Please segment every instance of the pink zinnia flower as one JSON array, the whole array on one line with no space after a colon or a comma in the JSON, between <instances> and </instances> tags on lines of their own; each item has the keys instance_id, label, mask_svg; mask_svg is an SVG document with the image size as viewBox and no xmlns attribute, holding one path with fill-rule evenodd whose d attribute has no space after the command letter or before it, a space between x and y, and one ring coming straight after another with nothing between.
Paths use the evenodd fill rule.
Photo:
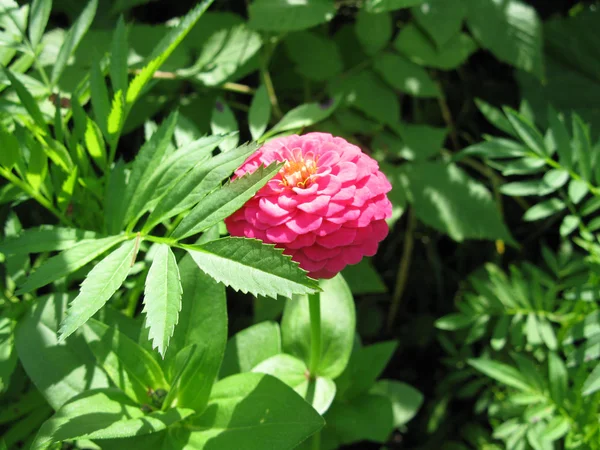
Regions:
<instances>
[{"instance_id":1,"label":"pink zinnia flower","mask_svg":"<svg viewBox=\"0 0 600 450\"><path fill-rule=\"evenodd\" d=\"M273 139L265 144L245 161L235 173L236 178L253 172L261 165L268 165L275 161L286 162L279 173L239 210L225 220L230 235L256 238L268 243L276 244L314 278L332 278L347 265L357 263L365 256L372 256L377 252L378 243L386 237L388 229L385 219L391 217L392 207L386 195L391 189L391 185L379 168L376 161L345 140L326 133L314 133L301 136L295 135Z\"/></svg>"}]
</instances>

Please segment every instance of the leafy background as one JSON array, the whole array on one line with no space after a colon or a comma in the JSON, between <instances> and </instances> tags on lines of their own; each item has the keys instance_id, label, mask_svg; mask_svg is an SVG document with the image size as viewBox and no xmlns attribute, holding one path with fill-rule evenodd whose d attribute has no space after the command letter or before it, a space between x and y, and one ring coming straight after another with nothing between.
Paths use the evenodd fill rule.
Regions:
<instances>
[{"instance_id":1,"label":"leafy background","mask_svg":"<svg viewBox=\"0 0 600 450\"><path fill-rule=\"evenodd\" d=\"M387 448L598 448L598 376L588 379L598 356L597 269L598 149L600 81L597 2L523 2L515 0L312 0L302 3L283 0L217 1L159 67L127 114L120 114L101 81L108 77L115 92L162 52L155 49L177 18L194 8L195 1L100 0L91 24L69 59L60 50L72 36L65 31L90 7L76 0L56 0L53 4L47 33L28 36L41 50L35 59L19 52L20 34L13 21L1 15L3 63L11 70L0 75L0 117L5 128L26 108L39 126L51 123L57 112L49 96L59 94L82 138L90 157L101 170L116 155L133 168L130 176L142 181L126 211L109 202L95 211L86 195L94 193L93 177L82 176L86 194L63 179L53 199L47 157L29 156L23 177L35 199L50 197L60 218L76 218L86 229L114 233L144 217L148 229L195 205L192 200L176 212L151 197L147 175L170 165L134 164L158 148L168 156L171 134L179 148L203 135L239 132L205 145L210 153L218 145L229 174L249 149L238 144L287 132L325 131L345 137L376 158L394 185L392 231L375 257L343 272L356 301L356 326L364 345L373 344L390 361L380 376L412 385L423 395L424 403L407 426L403 420L390 436L379 436L372 424L332 407L335 429L348 432L344 418L364 424L355 437L346 433L348 448L382 448L381 440ZM151 286L152 274L174 264L168 240L131 270L123 288L112 300L114 307L152 318L154 305L178 303L168 295L186 300L186 278L180 265L183 294L173 287L160 299L160 286ZM287 292L269 292L267 282L255 287L228 280L227 307L230 334L243 343L243 333L282 315L283 303L238 292L272 295L297 293L302 282L292 269L274 275L289 280ZM39 224L57 222L47 208L34 207L10 179L0 188L4 234L8 237ZM172 234L183 238L208 229L226 216L228 198L235 191L239 201L259 185L267 172L210 198L215 216L195 207ZM25 440L66 398L50 406L35 392L21 401L29 416L17 426L9 411L0 423L7 442ZM19 284L20 296L59 278L25 277L45 259L5 259L6 282L2 301L9 302ZM107 386L107 374L92 363L103 351L84 342L101 342L107 330L93 320L85 324L79 344L88 357L85 389ZM302 351L284 339L277 350L245 362L224 360L220 376L248 370L282 351L302 360ZM46 328L56 333L59 313L43 310L47 297L40 297L38 309L27 313L19 334L46 321ZM173 309L161 327L151 326L150 339L164 357L177 311ZM81 121L76 100L81 81L90 78L91 100ZM19 81L39 105L36 118L17 89ZM208 251L224 256L218 244L202 243L188 253ZM12 378L26 383L23 368L36 362L22 358ZM2 131L4 149L27 136ZM110 70L108 60L126 61L129 75ZM50 91L34 69L44 67L56 89ZM82 295L104 287L104 282L83 284ZM134 240L119 244L125 256L134 253ZM83 250L91 262L108 248ZM69 164L60 152L49 155L54 165ZM0 328L8 343L14 323L7 321ZM114 44L118 31L127 35L128 48ZM283 311L282 328L300 329ZM360 386L341 391L348 405ZM180 351L186 344L174 333L170 345ZM59 367L50 379L73 381ZM15 164L3 149L1 166ZM142 395L133 383L125 393ZM82 325L76 318L64 334ZM368 357L357 351L354 363ZM154 212L145 217L147 201ZM224 269L215 264L212 277ZM381 380L376 389L390 388ZM0 0L4 8L15 2Z\"/></svg>"}]
</instances>

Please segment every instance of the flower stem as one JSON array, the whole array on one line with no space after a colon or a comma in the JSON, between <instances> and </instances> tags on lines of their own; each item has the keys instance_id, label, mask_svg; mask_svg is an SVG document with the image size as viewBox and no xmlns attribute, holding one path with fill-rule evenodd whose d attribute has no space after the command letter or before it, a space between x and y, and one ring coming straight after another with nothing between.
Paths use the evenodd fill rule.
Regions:
<instances>
[{"instance_id":1,"label":"flower stem","mask_svg":"<svg viewBox=\"0 0 600 450\"><path fill-rule=\"evenodd\" d=\"M321 322L320 299L320 293L308 295L310 316L311 336L311 348L309 364L309 372L312 379L316 378L321 355Z\"/></svg>"}]
</instances>

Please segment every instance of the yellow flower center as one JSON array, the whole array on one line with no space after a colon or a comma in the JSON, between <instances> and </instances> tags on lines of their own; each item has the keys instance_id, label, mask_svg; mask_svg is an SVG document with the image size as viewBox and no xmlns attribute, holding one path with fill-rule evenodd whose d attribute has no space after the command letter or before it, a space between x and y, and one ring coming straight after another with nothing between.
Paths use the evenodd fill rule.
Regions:
<instances>
[{"instance_id":1,"label":"yellow flower center","mask_svg":"<svg viewBox=\"0 0 600 450\"><path fill-rule=\"evenodd\" d=\"M282 182L285 187L295 187L306 188L312 180L312 176L318 171L317 163L318 157L313 158L302 155L298 150L297 152L293 152L293 158L285 161L283 168L279 171L282 175Z\"/></svg>"}]
</instances>

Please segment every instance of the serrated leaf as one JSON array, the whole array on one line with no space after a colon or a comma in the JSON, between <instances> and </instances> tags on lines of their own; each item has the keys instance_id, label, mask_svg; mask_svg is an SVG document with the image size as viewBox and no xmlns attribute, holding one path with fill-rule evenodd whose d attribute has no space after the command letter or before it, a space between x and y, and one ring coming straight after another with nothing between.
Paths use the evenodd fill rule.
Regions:
<instances>
[{"instance_id":1,"label":"serrated leaf","mask_svg":"<svg viewBox=\"0 0 600 450\"><path fill-rule=\"evenodd\" d=\"M248 115L248 122L252 139L257 140L263 135L269 123L271 112L271 105L265 84L261 84L254 94L250 107Z\"/></svg>"},{"instance_id":2,"label":"serrated leaf","mask_svg":"<svg viewBox=\"0 0 600 450\"><path fill-rule=\"evenodd\" d=\"M125 239L125 236L111 236L102 239L86 240L80 241L74 246L65 250L61 253L48 259L31 274L17 292L18 296L46 285L75 271L82 267L106 251Z\"/></svg>"},{"instance_id":3,"label":"serrated leaf","mask_svg":"<svg viewBox=\"0 0 600 450\"><path fill-rule=\"evenodd\" d=\"M128 83L128 62L127 60L129 48L127 38L127 30L123 16L120 16L114 32L111 47L110 72L111 83L113 90L115 93L120 91L121 93L126 92ZM109 133L110 131L110 120L109 122Z\"/></svg>"},{"instance_id":4,"label":"serrated leaf","mask_svg":"<svg viewBox=\"0 0 600 450\"><path fill-rule=\"evenodd\" d=\"M125 280L133 264L138 243L136 238L123 243L119 248L107 256L90 271L82 284L78 295L69 306L68 310L59 330L59 341L63 341L74 332L99 310L122 284Z\"/></svg>"},{"instance_id":5,"label":"serrated leaf","mask_svg":"<svg viewBox=\"0 0 600 450\"><path fill-rule=\"evenodd\" d=\"M267 139L275 134L290 130L299 129L313 125L325 119L331 115L337 107L339 103L340 98L336 98L324 103L311 103L298 106L287 113L284 116L276 125L263 136L263 140Z\"/></svg>"},{"instance_id":6,"label":"serrated leaf","mask_svg":"<svg viewBox=\"0 0 600 450\"><path fill-rule=\"evenodd\" d=\"M144 67L130 83L126 95L126 101L129 106L133 104L137 99L146 85L157 71L191 30L206 10L212 4L213 0L205 0L198 4L180 21L178 25L174 28L163 38L146 59L146 63Z\"/></svg>"},{"instance_id":7,"label":"serrated leaf","mask_svg":"<svg viewBox=\"0 0 600 450\"><path fill-rule=\"evenodd\" d=\"M197 246L186 246L186 250L191 256L201 270L218 281L238 291L275 298L280 295L290 298L294 294L309 294L319 291L318 282L307 277L305 272L289 257L283 255L281 250L253 239L237 238L230 237L213 241Z\"/></svg>"},{"instance_id":8,"label":"serrated leaf","mask_svg":"<svg viewBox=\"0 0 600 450\"><path fill-rule=\"evenodd\" d=\"M88 118L84 137L88 152L94 161L101 169L106 170L107 162L106 149L101 130L92 119Z\"/></svg>"},{"instance_id":9,"label":"serrated leaf","mask_svg":"<svg viewBox=\"0 0 600 450\"><path fill-rule=\"evenodd\" d=\"M145 324L149 331L149 337L152 341L153 348L157 348L163 359L178 320L178 316L181 309L182 290L179 272L175 256L167 244L159 244L147 276L144 291L144 307L143 312L147 315Z\"/></svg>"},{"instance_id":10,"label":"serrated leaf","mask_svg":"<svg viewBox=\"0 0 600 450\"><path fill-rule=\"evenodd\" d=\"M4 124L0 122L0 148L2 148L2 152L0 152L0 166L2 166L9 170L17 163L20 157L20 144L15 136L5 128Z\"/></svg>"},{"instance_id":11,"label":"serrated leaf","mask_svg":"<svg viewBox=\"0 0 600 450\"><path fill-rule=\"evenodd\" d=\"M6 239L0 243L0 253L17 255L33 253L38 253L63 250L71 248L80 241L95 239L97 235L95 232L71 228L62 227L50 225L43 225L36 228L31 228L24 230L17 236Z\"/></svg>"},{"instance_id":12,"label":"serrated leaf","mask_svg":"<svg viewBox=\"0 0 600 450\"><path fill-rule=\"evenodd\" d=\"M108 118L107 127L108 133L112 136L114 141L114 136L120 131L124 118L124 113L123 90L117 90L114 95L110 111Z\"/></svg>"},{"instance_id":13,"label":"serrated leaf","mask_svg":"<svg viewBox=\"0 0 600 450\"><path fill-rule=\"evenodd\" d=\"M277 174L283 164L275 162L266 167L261 166L254 172L232 181L221 188L214 191L208 195L194 208L189 212L172 234L171 237L180 240L203 231L228 217L240 208L249 200L269 181Z\"/></svg>"},{"instance_id":14,"label":"serrated leaf","mask_svg":"<svg viewBox=\"0 0 600 450\"><path fill-rule=\"evenodd\" d=\"M574 114L573 117L573 150L576 157L579 172L585 181L590 181L592 174L592 147L589 132L589 127L585 125L578 115Z\"/></svg>"},{"instance_id":15,"label":"serrated leaf","mask_svg":"<svg viewBox=\"0 0 600 450\"><path fill-rule=\"evenodd\" d=\"M239 142L239 127L235 116L232 110L222 98L218 97L215 102L215 106L212 112L210 124L211 130L214 135L223 134L229 135L228 138L219 144L219 148L224 152L228 151L236 147Z\"/></svg>"},{"instance_id":16,"label":"serrated leaf","mask_svg":"<svg viewBox=\"0 0 600 450\"><path fill-rule=\"evenodd\" d=\"M98 59L94 59L92 63L90 79L90 86L91 102L92 108L96 122L102 131L104 136L108 137L107 121L109 116L110 107L108 90L105 81L105 77Z\"/></svg>"},{"instance_id":17,"label":"serrated leaf","mask_svg":"<svg viewBox=\"0 0 600 450\"><path fill-rule=\"evenodd\" d=\"M74 53L91 25L97 10L98 0L90 0L77 19L67 33L58 53L52 69L51 80L52 85L56 85L65 69L69 59Z\"/></svg>"},{"instance_id":18,"label":"serrated leaf","mask_svg":"<svg viewBox=\"0 0 600 450\"><path fill-rule=\"evenodd\" d=\"M141 405L151 403L151 393L159 389L168 390L169 386L158 363L148 351L122 333L115 326L111 327L94 319L90 319L82 328L83 335L98 363L106 372L114 384L130 398Z\"/></svg>"},{"instance_id":19,"label":"serrated leaf","mask_svg":"<svg viewBox=\"0 0 600 450\"><path fill-rule=\"evenodd\" d=\"M38 104L30 92L16 76L6 67L2 67L3 72L10 82L11 85L15 90L19 99L37 126L47 135L49 135L49 130Z\"/></svg>"},{"instance_id":20,"label":"serrated leaf","mask_svg":"<svg viewBox=\"0 0 600 450\"><path fill-rule=\"evenodd\" d=\"M35 49L41 40L47 25L52 7L52 0L34 0L31 5L28 32L31 45Z\"/></svg>"},{"instance_id":21,"label":"serrated leaf","mask_svg":"<svg viewBox=\"0 0 600 450\"><path fill-rule=\"evenodd\" d=\"M104 227L107 233L112 234L120 233L126 206L123 195L127 185L127 174L125 171L125 163L120 158L113 166L108 177L106 192L104 199Z\"/></svg>"}]
</instances>

